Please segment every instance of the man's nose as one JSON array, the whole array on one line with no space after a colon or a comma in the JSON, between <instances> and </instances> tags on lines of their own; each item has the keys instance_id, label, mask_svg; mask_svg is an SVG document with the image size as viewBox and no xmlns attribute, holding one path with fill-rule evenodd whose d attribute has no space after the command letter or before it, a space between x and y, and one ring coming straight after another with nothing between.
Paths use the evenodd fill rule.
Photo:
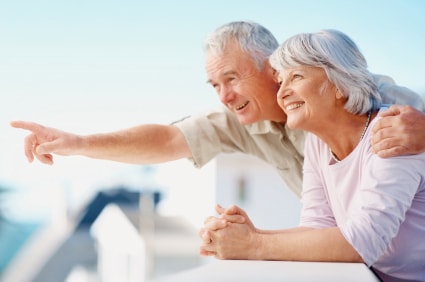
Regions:
<instances>
[{"instance_id":1,"label":"man's nose","mask_svg":"<svg viewBox=\"0 0 425 282\"><path fill-rule=\"evenodd\" d=\"M222 86L219 93L220 101L224 104L226 104L230 102L234 99L234 93L232 88L228 86Z\"/></svg>"}]
</instances>

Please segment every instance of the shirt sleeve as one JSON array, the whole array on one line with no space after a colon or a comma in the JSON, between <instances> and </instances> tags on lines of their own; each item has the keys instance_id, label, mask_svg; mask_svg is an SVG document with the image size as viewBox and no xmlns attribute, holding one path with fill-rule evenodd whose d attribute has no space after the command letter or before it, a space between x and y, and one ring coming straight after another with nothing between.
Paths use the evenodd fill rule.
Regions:
<instances>
[{"instance_id":1,"label":"shirt sleeve","mask_svg":"<svg viewBox=\"0 0 425 282\"><path fill-rule=\"evenodd\" d=\"M195 116L189 117L173 124L181 130L185 138L193 156L190 159L194 164L198 168L203 166L215 157L220 153L226 153L243 151L241 148L246 141L251 139L248 132L246 130L231 113L224 109L220 110L212 111L208 113Z\"/></svg>"},{"instance_id":2,"label":"shirt sleeve","mask_svg":"<svg viewBox=\"0 0 425 282\"><path fill-rule=\"evenodd\" d=\"M381 96L383 104L390 104L409 105L425 113L425 101L423 97L408 88L402 86L396 85L394 81L391 77L382 75L374 75L373 78L378 87L378 91Z\"/></svg>"},{"instance_id":3,"label":"shirt sleeve","mask_svg":"<svg viewBox=\"0 0 425 282\"><path fill-rule=\"evenodd\" d=\"M412 156L406 156L383 159L369 152L369 154L365 156L366 160L364 160L360 185L359 198L361 205L350 214L350 220L339 226L343 235L357 251L361 256L367 265L372 265L386 251L390 244L392 239L397 235L415 196L418 191L419 187L423 187L423 181L420 170L423 170L423 164L424 154Z\"/></svg>"},{"instance_id":4,"label":"shirt sleeve","mask_svg":"<svg viewBox=\"0 0 425 282\"><path fill-rule=\"evenodd\" d=\"M303 188L301 201L303 206L302 206L300 225L302 226L314 228L319 228L336 227L336 222L332 210L330 206L319 170L321 166L320 161L320 148L317 138L313 138L313 135L307 133L305 144L303 174Z\"/></svg>"}]
</instances>

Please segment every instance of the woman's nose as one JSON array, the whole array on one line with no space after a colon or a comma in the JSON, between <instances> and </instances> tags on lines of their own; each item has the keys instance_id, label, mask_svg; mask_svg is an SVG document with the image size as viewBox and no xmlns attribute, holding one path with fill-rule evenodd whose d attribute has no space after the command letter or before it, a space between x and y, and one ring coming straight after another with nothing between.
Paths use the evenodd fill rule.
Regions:
<instances>
[{"instance_id":1,"label":"woman's nose","mask_svg":"<svg viewBox=\"0 0 425 282\"><path fill-rule=\"evenodd\" d=\"M285 85L281 84L278 90L277 95L277 99L279 100L283 99L289 95L289 90Z\"/></svg>"}]
</instances>

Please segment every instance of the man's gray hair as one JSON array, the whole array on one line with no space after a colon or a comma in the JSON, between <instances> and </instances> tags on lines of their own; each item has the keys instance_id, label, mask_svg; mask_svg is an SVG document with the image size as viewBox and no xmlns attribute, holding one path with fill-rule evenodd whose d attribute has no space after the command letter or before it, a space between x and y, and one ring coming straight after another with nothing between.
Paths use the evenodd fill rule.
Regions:
<instances>
[{"instance_id":1,"label":"man's gray hair","mask_svg":"<svg viewBox=\"0 0 425 282\"><path fill-rule=\"evenodd\" d=\"M218 28L205 39L204 47L206 52L212 52L213 54L222 55L229 43L234 42L238 42L242 50L250 55L260 71L264 67L264 63L268 60L269 56L273 53L279 45L276 39L270 31L258 23L245 21L237 21L228 23Z\"/></svg>"}]
</instances>

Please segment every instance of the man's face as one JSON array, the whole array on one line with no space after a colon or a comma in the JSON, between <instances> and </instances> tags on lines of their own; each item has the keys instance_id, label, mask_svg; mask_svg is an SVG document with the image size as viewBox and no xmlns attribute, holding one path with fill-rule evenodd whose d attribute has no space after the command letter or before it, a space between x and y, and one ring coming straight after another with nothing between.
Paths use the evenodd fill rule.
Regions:
<instances>
[{"instance_id":1,"label":"man's face","mask_svg":"<svg viewBox=\"0 0 425 282\"><path fill-rule=\"evenodd\" d=\"M264 120L271 120L279 122L283 122L287 119L284 113L278 106L276 96L279 87L274 76L274 71L267 62L263 70L259 71L251 57L243 52L237 43L230 43L222 55L217 56L209 52L206 56L206 70L208 78L208 82L215 88L221 102L231 111L237 115L238 119L241 124L249 124Z\"/></svg>"}]
</instances>

